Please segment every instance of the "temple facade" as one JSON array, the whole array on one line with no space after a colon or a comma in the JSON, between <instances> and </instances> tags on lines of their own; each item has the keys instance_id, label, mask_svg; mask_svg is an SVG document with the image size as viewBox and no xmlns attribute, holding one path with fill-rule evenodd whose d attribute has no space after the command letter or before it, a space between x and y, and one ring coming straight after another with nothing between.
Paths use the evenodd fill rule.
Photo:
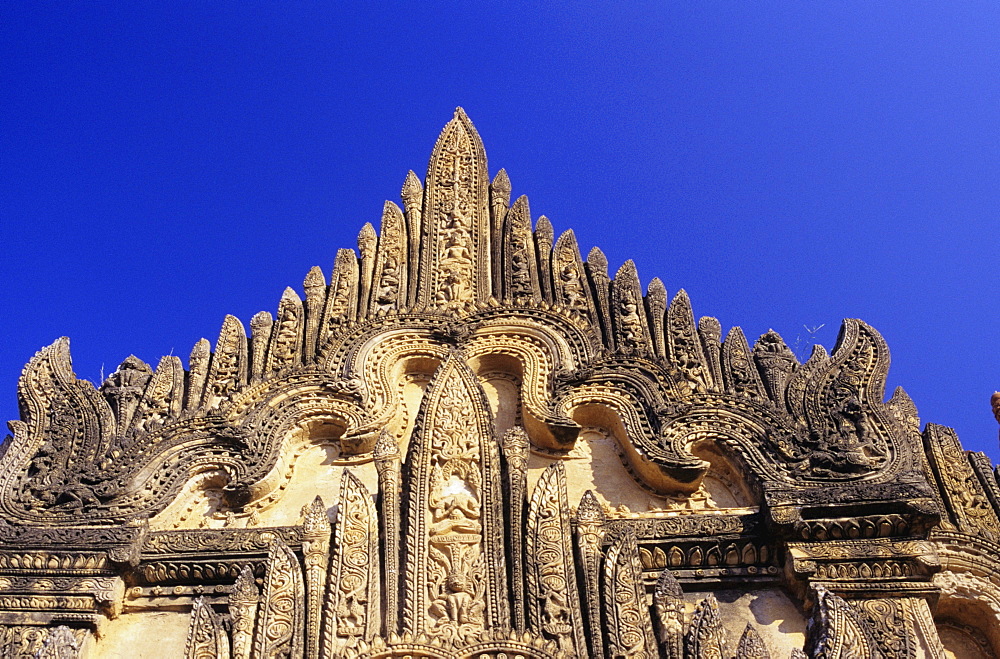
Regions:
<instances>
[{"instance_id":1,"label":"temple facade","mask_svg":"<svg viewBox=\"0 0 1000 659\"><path fill-rule=\"evenodd\" d=\"M902 388L885 398L889 351L880 334L860 320L845 320L832 354L818 346L803 364L773 331L751 343L737 326L725 333L715 317L696 317L683 289L671 297L658 278L644 288L631 260L612 273L597 247L583 257L571 230L557 237L545 216L533 219L525 196L513 201L506 171L490 176L481 138L460 108L437 139L425 178L407 174L399 204L386 202L378 231L366 223L356 247L338 251L332 271L308 270L301 295L288 287L274 313L260 312L245 324L227 315L216 342L198 341L187 363L168 355L154 367L131 356L98 388L74 376L65 337L38 352L25 367L18 389L21 413L0 456L0 657L201 658L651 659L999 657L1000 648L1000 485L986 455L964 451L951 428L921 422Z\"/></svg>"}]
</instances>

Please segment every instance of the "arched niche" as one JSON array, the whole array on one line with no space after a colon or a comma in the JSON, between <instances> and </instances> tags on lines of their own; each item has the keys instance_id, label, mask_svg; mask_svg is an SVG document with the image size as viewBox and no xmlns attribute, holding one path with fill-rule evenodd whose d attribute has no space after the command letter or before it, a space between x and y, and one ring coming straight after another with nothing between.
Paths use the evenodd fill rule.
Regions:
<instances>
[{"instance_id":1,"label":"arched niche","mask_svg":"<svg viewBox=\"0 0 1000 659\"><path fill-rule=\"evenodd\" d=\"M969 573L954 572L946 570L935 575L933 583L941 589L941 594L934 611L934 621L946 656L950 659L994 659L1000 656L1000 588L991 580Z\"/></svg>"}]
</instances>

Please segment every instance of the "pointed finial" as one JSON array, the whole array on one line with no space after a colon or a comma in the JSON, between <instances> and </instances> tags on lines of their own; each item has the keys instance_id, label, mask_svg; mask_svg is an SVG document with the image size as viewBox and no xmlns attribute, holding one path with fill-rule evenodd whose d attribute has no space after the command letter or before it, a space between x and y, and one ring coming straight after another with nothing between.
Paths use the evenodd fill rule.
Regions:
<instances>
[{"instance_id":1,"label":"pointed finial","mask_svg":"<svg viewBox=\"0 0 1000 659\"><path fill-rule=\"evenodd\" d=\"M583 495L578 506L576 518L579 522L598 523L603 523L606 517L603 508L591 490L587 490Z\"/></svg>"},{"instance_id":2,"label":"pointed finial","mask_svg":"<svg viewBox=\"0 0 1000 659\"><path fill-rule=\"evenodd\" d=\"M606 257L602 251L597 247L595 245L590 251L587 258L587 262L591 269L598 271L606 275L608 270L608 262Z\"/></svg>"},{"instance_id":3,"label":"pointed finial","mask_svg":"<svg viewBox=\"0 0 1000 659\"><path fill-rule=\"evenodd\" d=\"M359 232L357 239L362 258L366 258L373 253L377 242L377 235L373 225L367 221Z\"/></svg>"},{"instance_id":4,"label":"pointed finial","mask_svg":"<svg viewBox=\"0 0 1000 659\"><path fill-rule=\"evenodd\" d=\"M286 287L281 297L281 302L284 303L292 302L293 303L300 303L301 299L297 293L294 289L290 287Z\"/></svg>"},{"instance_id":5,"label":"pointed finial","mask_svg":"<svg viewBox=\"0 0 1000 659\"><path fill-rule=\"evenodd\" d=\"M195 343L189 358L189 366L193 366L197 363L201 363L208 359L211 352L211 344L206 338L202 338Z\"/></svg>"},{"instance_id":6,"label":"pointed finial","mask_svg":"<svg viewBox=\"0 0 1000 659\"><path fill-rule=\"evenodd\" d=\"M998 423L1000 423L1000 392L995 392L991 397L991 404L995 418L997 419Z\"/></svg>"},{"instance_id":7,"label":"pointed finial","mask_svg":"<svg viewBox=\"0 0 1000 659\"><path fill-rule=\"evenodd\" d=\"M305 536L312 536L329 534L331 527L327 513L326 507L321 497L318 494L311 503L302 507L302 534Z\"/></svg>"},{"instance_id":8,"label":"pointed finial","mask_svg":"<svg viewBox=\"0 0 1000 659\"><path fill-rule=\"evenodd\" d=\"M554 229L549 219L544 214L537 219L535 231L536 235L540 242L543 242L551 246L554 239Z\"/></svg>"},{"instance_id":9,"label":"pointed finial","mask_svg":"<svg viewBox=\"0 0 1000 659\"><path fill-rule=\"evenodd\" d=\"M373 451L373 458L378 461L389 459L398 459L400 455L398 444L394 436L383 428L377 439Z\"/></svg>"},{"instance_id":10,"label":"pointed finial","mask_svg":"<svg viewBox=\"0 0 1000 659\"><path fill-rule=\"evenodd\" d=\"M318 289L326 286L326 282L324 274L319 266L313 266L307 274L304 280L303 285L307 293L312 289Z\"/></svg>"},{"instance_id":11,"label":"pointed finial","mask_svg":"<svg viewBox=\"0 0 1000 659\"><path fill-rule=\"evenodd\" d=\"M511 183L505 169L501 168L494 177L491 187L494 199L503 201L504 205L509 205L511 193Z\"/></svg>"},{"instance_id":12,"label":"pointed finial","mask_svg":"<svg viewBox=\"0 0 1000 659\"><path fill-rule=\"evenodd\" d=\"M667 599L679 599L683 598L683 592L679 583L672 573L670 569L666 568L661 573L656 583L654 594L654 600L661 601Z\"/></svg>"},{"instance_id":13,"label":"pointed finial","mask_svg":"<svg viewBox=\"0 0 1000 659\"><path fill-rule=\"evenodd\" d=\"M401 192L401 197L408 212L412 207L419 204L423 193L423 188L419 178L412 169L410 170L405 179Z\"/></svg>"}]
</instances>

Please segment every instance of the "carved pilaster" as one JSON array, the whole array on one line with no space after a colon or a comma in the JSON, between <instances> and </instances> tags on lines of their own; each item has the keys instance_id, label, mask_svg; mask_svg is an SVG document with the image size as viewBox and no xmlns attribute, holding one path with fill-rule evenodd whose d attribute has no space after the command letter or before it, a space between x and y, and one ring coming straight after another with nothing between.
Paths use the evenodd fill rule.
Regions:
<instances>
[{"instance_id":1,"label":"carved pilaster","mask_svg":"<svg viewBox=\"0 0 1000 659\"><path fill-rule=\"evenodd\" d=\"M502 444L503 452L506 464L509 492L508 539L508 558L510 562L514 627L520 631L526 629L527 615L525 596L525 545L524 532L527 489L527 462L529 450L529 438L522 427L513 427L505 433Z\"/></svg>"},{"instance_id":2,"label":"carved pilaster","mask_svg":"<svg viewBox=\"0 0 1000 659\"><path fill-rule=\"evenodd\" d=\"M365 487L350 471L344 470L342 478L337 518L335 527L333 557L330 563L329 582L324 610L322 642L322 657L333 657L344 648L369 640L379 632L380 605L378 551L378 529L373 500Z\"/></svg>"},{"instance_id":3,"label":"carved pilaster","mask_svg":"<svg viewBox=\"0 0 1000 659\"><path fill-rule=\"evenodd\" d=\"M70 628L61 625L54 628L50 628L43 644L34 655L34 659L78 659L80 650L80 641ZM226 655L217 655L225 659Z\"/></svg>"},{"instance_id":4,"label":"carved pilaster","mask_svg":"<svg viewBox=\"0 0 1000 659\"><path fill-rule=\"evenodd\" d=\"M849 604L841 598L822 587L817 587L816 592L817 601L807 627L807 654L815 659L884 659L868 625Z\"/></svg>"},{"instance_id":5,"label":"carved pilaster","mask_svg":"<svg viewBox=\"0 0 1000 659\"><path fill-rule=\"evenodd\" d=\"M328 566L331 529L326 507L321 497L317 496L311 504L303 508L302 541L302 551L304 560L306 601L305 630L306 638L306 658L320 657L321 621Z\"/></svg>"},{"instance_id":6,"label":"carved pilaster","mask_svg":"<svg viewBox=\"0 0 1000 659\"><path fill-rule=\"evenodd\" d=\"M304 649L303 634L304 602L302 576L297 557L282 540L276 540L270 545L253 646L253 659L265 659L302 656Z\"/></svg>"},{"instance_id":7,"label":"carved pilaster","mask_svg":"<svg viewBox=\"0 0 1000 659\"><path fill-rule=\"evenodd\" d=\"M656 618L656 628L657 638L662 652L666 659L684 659L684 606L683 593L679 584L669 569L664 569L657 581L653 598L653 607Z\"/></svg>"},{"instance_id":8,"label":"carved pilaster","mask_svg":"<svg viewBox=\"0 0 1000 659\"><path fill-rule=\"evenodd\" d=\"M260 593L255 581L251 567L245 566L237 578L228 599L229 612L232 623L232 659L250 659L253 646L253 636Z\"/></svg>"},{"instance_id":9,"label":"carved pilaster","mask_svg":"<svg viewBox=\"0 0 1000 659\"><path fill-rule=\"evenodd\" d=\"M658 655L642 580L642 567L640 563L634 534L629 532L611 544L606 556L603 576L606 613L608 647L612 657L626 659L653 659Z\"/></svg>"},{"instance_id":10,"label":"carved pilaster","mask_svg":"<svg viewBox=\"0 0 1000 659\"><path fill-rule=\"evenodd\" d=\"M383 636L399 632L400 554L401 550L400 539L400 452L395 438L387 431L383 430L376 442L373 453L379 480L379 498L378 502L380 533L382 547L384 588L383 599Z\"/></svg>"},{"instance_id":11,"label":"carved pilaster","mask_svg":"<svg viewBox=\"0 0 1000 659\"><path fill-rule=\"evenodd\" d=\"M562 463L555 463L546 468L536 484L528 512L526 546L528 559L527 580L530 599L528 610L532 630L548 639L554 639L562 651L574 656L586 656L587 650L574 564L564 467Z\"/></svg>"},{"instance_id":12,"label":"carved pilaster","mask_svg":"<svg viewBox=\"0 0 1000 659\"><path fill-rule=\"evenodd\" d=\"M578 505L575 523L577 556L583 577L583 589L585 613L587 624L586 634L590 650L590 656L596 659L604 658L603 629L601 618L601 596L600 592L601 562L601 547L605 533L605 514L600 504L591 491L587 489Z\"/></svg>"},{"instance_id":13,"label":"carved pilaster","mask_svg":"<svg viewBox=\"0 0 1000 659\"><path fill-rule=\"evenodd\" d=\"M439 366L426 391L407 458L408 468L405 587L403 630L417 634L425 632L449 639L493 629L510 629L510 620L505 549L502 483L499 460L499 445L494 436L494 424L485 395L476 377L459 352L454 352Z\"/></svg>"},{"instance_id":14,"label":"carved pilaster","mask_svg":"<svg viewBox=\"0 0 1000 659\"><path fill-rule=\"evenodd\" d=\"M218 616L210 605L205 601L204 597L200 597L194 602L185 650L185 659L228 659L230 655L229 640Z\"/></svg>"}]
</instances>

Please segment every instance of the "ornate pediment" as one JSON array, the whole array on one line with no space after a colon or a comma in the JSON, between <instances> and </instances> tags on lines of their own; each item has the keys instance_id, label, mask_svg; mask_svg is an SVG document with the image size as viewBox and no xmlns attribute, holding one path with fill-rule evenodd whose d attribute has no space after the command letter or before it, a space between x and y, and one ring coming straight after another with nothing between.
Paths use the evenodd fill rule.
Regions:
<instances>
[{"instance_id":1,"label":"ornate pediment","mask_svg":"<svg viewBox=\"0 0 1000 659\"><path fill-rule=\"evenodd\" d=\"M966 456L950 430L931 425L921 435L915 407L903 390L884 400L889 351L880 334L860 320L846 319L831 354L820 347L802 364L774 331L750 343L738 326L725 333L718 319L696 316L689 296L654 278L645 288L632 260L610 275L606 257L595 247L584 259L571 229L556 237L548 218L533 219L526 196L516 197L504 169L490 179L483 143L460 108L434 146L425 180L409 171L398 204L387 200L378 227L365 223L355 249L338 250L331 270L309 269L300 294L288 287L273 314L262 310L247 323L226 315L217 341L198 340L187 363L165 356L155 368L131 356L98 388L74 377L67 338L42 349L25 367L18 391L22 412L0 462L0 607L9 642L32 648L80 640L44 632L53 621L81 630L112 625L97 643L114 644L116 629L182 610L186 656L429 657L621 657L784 656L807 645L814 655L900 656L921 641L897 643L874 602L888 597L907 634L934 637L929 619L936 571L974 564L980 578L1000 577L990 559L964 558L964 542L978 558L1000 547L1000 489L985 457ZM742 614L745 593L757 593L798 621L782 627Z\"/></svg>"}]
</instances>

